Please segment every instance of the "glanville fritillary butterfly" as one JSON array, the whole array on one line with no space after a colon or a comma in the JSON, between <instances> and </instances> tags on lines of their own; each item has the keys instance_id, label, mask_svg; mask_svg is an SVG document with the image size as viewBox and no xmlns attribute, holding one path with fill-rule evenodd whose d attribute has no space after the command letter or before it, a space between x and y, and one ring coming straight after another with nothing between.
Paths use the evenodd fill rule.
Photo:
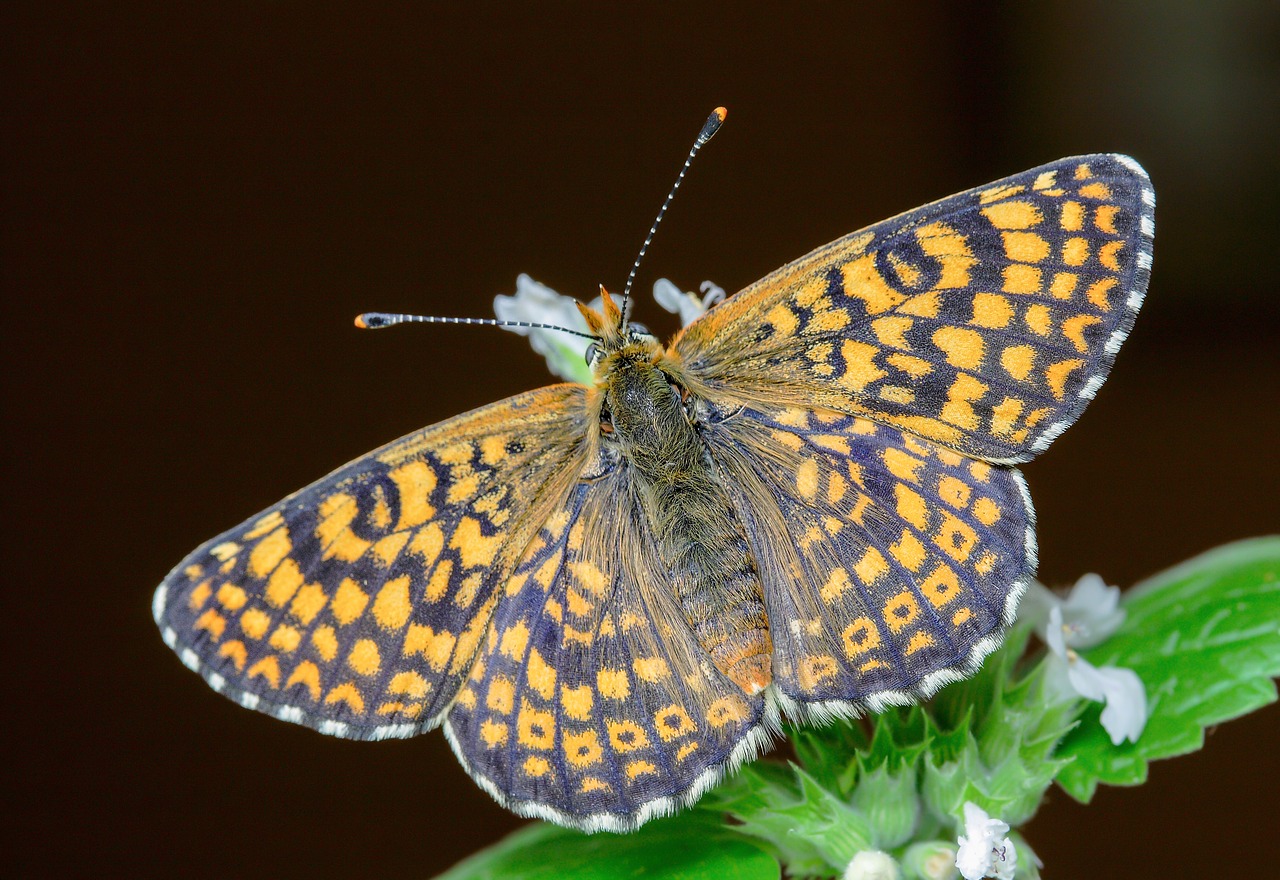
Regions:
<instances>
[{"instance_id":1,"label":"glanville fritillary butterfly","mask_svg":"<svg viewBox=\"0 0 1280 880\"><path fill-rule=\"evenodd\" d=\"M1151 269L1154 195L1144 169L1125 155L1070 157L928 205L834 241L749 286L682 329L665 348L605 296L601 313L587 309L594 385L560 384L525 393L426 428L360 458L198 548L163 579L152 608L165 642L215 689L243 705L336 736L360 739L413 736L440 726L475 781L511 811L586 830L627 830L686 805L766 745L784 715L797 723L819 722L915 701L975 671L1011 622L1036 558L1032 505L1016 464L1033 458L1076 419L1101 385L1141 305ZM724 116L717 110L698 142L704 143Z\"/></svg>"}]
</instances>

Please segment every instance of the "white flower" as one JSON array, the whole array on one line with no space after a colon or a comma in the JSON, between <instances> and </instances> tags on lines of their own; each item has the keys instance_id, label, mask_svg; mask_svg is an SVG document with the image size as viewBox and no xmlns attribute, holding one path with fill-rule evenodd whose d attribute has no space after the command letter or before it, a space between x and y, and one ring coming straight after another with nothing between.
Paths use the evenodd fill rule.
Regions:
<instances>
[{"instance_id":1,"label":"white flower","mask_svg":"<svg viewBox=\"0 0 1280 880\"><path fill-rule=\"evenodd\" d=\"M1016 871L1017 863L1016 849L1008 837L1009 827L1007 823L990 817L982 808L972 802L966 802L964 806L965 834L959 837L955 865L966 880L980 880L985 877L993 877L999 880L1012 880Z\"/></svg>"},{"instance_id":2,"label":"white flower","mask_svg":"<svg viewBox=\"0 0 1280 880\"><path fill-rule=\"evenodd\" d=\"M1068 627L1063 636L1068 646L1079 649L1092 647L1104 641L1117 631L1125 620L1126 612L1119 605L1121 593L1118 587L1108 586L1099 575L1090 573L1082 576L1063 599L1037 582L1033 581L1025 599L1025 611L1036 619L1037 628L1043 639L1049 611L1054 607L1061 608L1063 625Z\"/></svg>"},{"instance_id":3,"label":"white flower","mask_svg":"<svg viewBox=\"0 0 1280 880\"><path fill-rule=\"evenodd\" d=\"M897 862L888 854L878 850L863 850L855 854L844 874L844 880L899 880L901 873Z\"/></svg>"},{"instance_id":4,"label":"white flower","mask_svg":"<svg viewBox=\"0 0 1280 880\"><path fill-rule=\"evenodd\" d=\"M1115 746L1126 740L1136 741L1144 728L1147 717L1145 687L1132 670L1111 666L1096 668L1075 651L1098 645L1115 633L1123 623L1126 612L1119 607L1120 589L1108 585L1097 574L1086 574L1080 578L1064 599L1034 581L1026 597L1025 611L1036 623L1037 631L1051 651L1047 680L1048 687L1061 697L1071 699L1079 697L1106 703L1100 720Z\"/></svg>"},{"instance_id":5,"label":"white flower","mask_svg":"<svg viewBox=\"0 0 1280 880\"><path fill-rule=\"evenodd\" d=\"M704 281L700 286L703 295L700 299L694 293L681 291L674 283L665 278L660 278L654 284L653 290L654 298L663 309L679 316L681 325L685 326L703 314L711 307L725 298L725 291L710 281Z\"/></svg>"},{"instance_id":6,"label":"white flower","mask_svg":"<svg viewBox=\"0 0 1280 880\"><path fill-rule=\"evenodd\" d=\"M494 300L494 311L499 320L548 324L586 333L588 328L573 298L562 295L524 273L517 278L515 295L497 295ZM544 328L503 327L511 332L528 337L534 350L546 358L549 370L563 379L590 384L594 379L584 359L590 339ZM690 293L683 292L665 277L654 283L654 297L666 311L678 315L682 326L691 322L724 297L724 290L709 282L703 282L701 299ZM587 305L597 310L602 306L602 299L598 296ZM621 303L620 297L613 295L615 302Z\"/></svg>"},{"instance_id":7,"label":"white flower","mask_svg":"<svg viewBox=\"0 0 1280 880\"><path fill-rule=\"evenodd\" d=\"M1095 667L1067 646L1066 636L1072 629L1064 623L1063 608L1055 607L1050 610L1045 639L1058 663L1050 670L1052 686L1063 692L1062 672L1065 668L1067 686L1075 693L1088 699L1106 703L1099 719L1115 746L1126 740L1136 742L1144 729L1147 716L1145 689L1141 680L1132 670L1113 666Z\"/></svg>"},{"instance_id":8,"label":"white flower","mask_svg":"<svg viewBox=\"0 0 1280 880\"><path fill-rule=\"evenodd\" d=\"M551 324L584 333L588 332L588 328L573 299L562 295L522 273L517 279L515 296L499 295L494 298L495 315L501 320ZM553 330L522 327L504 327L503 329L528 337L534 350L546 358L549 370L554 374L570 381L591 382L591 372L583 359L590 340L582 337Z\"/></svg>"}]
</instances>

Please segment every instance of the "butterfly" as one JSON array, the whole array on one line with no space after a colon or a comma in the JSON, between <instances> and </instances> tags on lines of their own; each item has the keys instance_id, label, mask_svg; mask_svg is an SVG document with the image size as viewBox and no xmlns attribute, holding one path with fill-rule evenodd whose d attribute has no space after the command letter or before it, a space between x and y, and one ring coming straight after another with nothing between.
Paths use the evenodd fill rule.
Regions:
<instances>
[{"instance_id":1,"label":"butterfly","mask_svg":"<svg viewBox=\"0 0 1280 880\"><path fill-rule=\"evenodd\" d=\"M514 812L586 830L626 831L693 802L724 775L760 752L786 719L811 724L916 701L973 672L999 643L1036 564L1033 508L1017 465L1040 453L1077 418L1101 385L1142 304L1151 268L1154 197L1146 172L1127 156L1098 154L1063 159L897 216L826 245L743 289L685 327L665 347L606 297L600 311L581 307L591 332L594 385L560 384L530 391L425 428L358 459L198 548L163 579L152 607L165 642L216 691L250 708L336 736L365 740L413 736L440 725L468 774Z\"/></svg>"}]
</instances>

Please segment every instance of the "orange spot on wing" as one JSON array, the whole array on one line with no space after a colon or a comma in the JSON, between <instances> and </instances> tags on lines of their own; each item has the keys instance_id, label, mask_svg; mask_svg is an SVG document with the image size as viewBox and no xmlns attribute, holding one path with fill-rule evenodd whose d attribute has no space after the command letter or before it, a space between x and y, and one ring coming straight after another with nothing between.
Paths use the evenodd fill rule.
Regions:
<instances>
[{"instance_id":1,"label":"orange spot on wing","mask_svg":"<svg viewBox=\"0 0 1280 880\"><path fill-rule=\"evenodd\" d=\"M1060 222L1061 228L1067 231L1078 231L1083 228L1083 220L1084 212L1081 203L1074 201L1067 201L1062 205Z\"/></svg>"},{"instance_id":2,"label":"orange spot on wing","mask_svg":"<svg viewBox=\"0 0 1280 880\"><path fill-rule=\"evenodd\" d=\"M990 329L1001 329L1007 326L1013 316L1013 309L1008 299L997 294L979 293L974 296L973 307L973 317L971 323L978 326Z\"/></svg>"},{"instance_id":3,"label":"orange spot on wing","mask_svg":"<svg viewBox=\"0 0 1280 880\"><path fill-rule=\"evenodd\" d=\"M913 572L918 571L926 556L926 551L922 543L909 530L903 530L900 540L889 548L891 554L899 564Z\"/></svg>"},{"instance_id":4,"label":"orange spot on wing","mask_svg":"<svg viewBox=\"0 0 1280 880\"><path fill-rule=\"evenodd\" d=\"M246 679L251 680L256 677L263 677L269 682L272 688L278 688L281 674L278 661L275 655L267 655L250 666L246 673Z\"/></svg>"},{"instance_id":5,"label":"orange spot on wing","mask_svg":"<svg viewBox=\"0 0 1280 880\"><path fill-rule=\"evenodd\" d=\"M1010 231L1003 233L1003 239L1006 255L1009 259L1027 263L1039 262L1047 257L1049 253L1049 243L1038 234L1027 232Z\"/></svg>"},{"instance_id":6,"label":"orange spot on wing","mask_svg":"<svg viewBox=\"0 0 1280 880\"><path fill-rule=\"evenodd\" d=\"M237 670L243 670L247 659L247 648L243 642L238 640L231 640L222 644L218 650L218 656L225 657L231 659Z\"/></svg>"},{"instance_id":7,"label":"orange spot on wing","mask_svg":"<svg viewBox=\"0 0 1280 880\"><path fill-rule=\"evenodd\" d=\"M974 370L981 364L985 349L982 337L977 331L961 327L946 326L936 329L932 335L932 340L945 355L949 363L956 368Z\"/></svg>"},{"instance_id":8,"label":"orange spot on wing","mask_svg":"<svg viewBox=\"0 0 1280 880\"><path fill-rule=\"evenodd\" d=\"M624 700L628 698L631 692L630 683L626 670L605 668L597 671L597 687L601 695L608 698L618 700Z\"/></svg>"},{"instance_id":9,"label":"orange spot on wing","mask_svg":"<svg viewBox=\"0 0 1280 880\"><path fill-rule=\"evenodd\" d=\"M843 340L841 352L845 365L845 372L836 379L837 384L855 391L862 391L871 383L887 375L885 371L876 366L874 359L881 349L869 344L847 340Z\"/></svg>"},{"instance_id":10,"label":"orange spot on wing","mask_svg":"<svg viewBox=\"0 0 1280 880\"><path fill-rule=\"evenodd\" d=\"M369 601L368 595L350 578L344 578L340 584L330 606L330 610L333 616L340 624L347 625L359 618L363 613Z\"/></svg>"},{"instance_id":11,"label":"orange spot on wing","mask_svg":"<svg viewBox=\"0 0 1280 880\"><path fill-rule=\"evenodd\" d=\"M348 666L361 675L369 676L377 673L381 666L381 657L376 643L369 639L359 639L353 646L347 660Z\"/></svg>"},{"instance_id":12,"label":"orange spot on wing","mask_svg":"<svg viewBox=\"0 0 1280 880\"><path fill-rule=\"evenodd\" d=\"M893 447L887 447L882 454L882 458L886 467L892 475L903 481L915 483L919 480L918 472L925 462Z\"/></svg>"},{"instance_id":13,"label":"orange spot on wing","mask_svg":"<svg viewBox=\"0 0 1280 880\"><path fill-rule=\"evenodd\" d=\"M205 604L212 593L212 588L207 580L194 587L188 599L188 607L193 611L197 610Z\"/></svg>"},{"instance_id":14,"label":"orange spot on wing","mask_svg":"<svg viewBox=\"0 0 1280 880\"><path fill-rule=\"evenodd\" d=\"M1062 333L1074 346L1078 352L1083 353L1087 351L1089 347L1083 335L1087 327L1102 323L1102 318L1092 315L1078 315L1064 321L1062 325Z\"/></svg>"},{"instance_id":15,"label":"orange spot on wing","mask_svg":"<svg viewBox=\"0 0 1280 880\"><path fill-rule=\"evenodd\" d=\"M1085 365L1085 361L1077 359L1070 359L1058 362L1046 368L1045 372L1046 380L1056 399L1063 400L1065 393L1065 386L1067 379L1072 372Z\"/></svg>"},{"instance_id":16,"label":"orange spot on wing","mask_svg":"<svg viewBox=\"0 0 1280 880\"><path fill-rule=\"evenodd\" d=\"M318 701L321 695L320 672L316 664L310 661L302 661L294 669L286 682L286 688L302 683L308 690L313 701Z\"/></svg>"},{"instance_id":17,"label":"orange spot on wing","mask_svg":"<svg viewBox=\"0 0 1280 880\"><path fill-rule=\"evenodd\" d=\"M254 639L260 639L266 634L271 622L271 618L259 608L250 608L243 613L240 618L240 626L247 637Z\"/></svg>"},{"instance_id":18,"label":"orange spot on wing","mask_svg":"<svg viewBox=\"0 0 1280 880\"><path fill-rule=\"evenodd\" d=\"M281 526L269 534L255 545L249 556L248 567L250 574L257 578L266 578L276 567L292 550L292 544L286 527Z\"/></svg>"},{"instance_id":19,"label":"orange spot on wing","mask_svg":"<svg viewBox=\"0 0 1280 880\"><path fill-rule=\"evenodd\" d=\"M876 547L869 547L854 567L854 571L863 584L870 586L882 575L888 571L888 562Z\"/></svg>"},{"instance_id":20,"label":"orange spot on wing","mask_svg":"<svg viewBox=\"0 0 1280 880\"><path fill-rule=\"evenodd\" d=\"M1042 279L1041 270L1037 267L1024 264L1016 263L1006 266L1003 272L1003 290L1008 293L1015 294L1034 294L1039 292Z\"/></svg>"},{"instance_id":21,"label":"orange spot on wing","mask_svg":"<svg viewBox=\"0 0 1280 880\"><path fill-rule=\"evenodd\" d=\"M215 641L221 638L225 630L227 620L213 608L205 610L193 624L193 629L198 630L203 629L210 633Z\"/></svg>"},{"instance_id":22,"label":"orange spot on wing","mask_svg":"<svg viewBox=\"0 0 1280 880\"><path fill-rule=\"evenodd\" d=\"M329 598L318 584L311 583L303 586L295 595L290 606L290 613L304 625L309 625L323 608Z\"/></svg>"},{"instance_id":23,"label":"orange spot on wing","mask_svg":"<svg viewBox=\"0 0 1280 880\"><path fill-rule=\"evenodd\" d=\"M404 671L393 676L387 687L387 693L392 694L402 694L414 699L420 699L428 693L431 685L420 674L414 671Z\"/></svg>"},{"instance_id":24,"label":"orange spot on wing","mask_svg":"<svg viewBox=\"0 0 1280 880\"><path fill-rule=\"evenodd\" d=\"M1110 188L1105 184L1100 182L1096 182L1080 187L1079 194L1088 198L1100 200L1106 200L1111 198L1112 194Z\"/></svg>"},{"instance_id":25,"label":"orange spot on wing","mask_svg":"<svg viewBox=\"0 0 1280 880\"><path fill-rule=\"evenodd\" d=\"M345 703L355 714L364 714L364 699L360 692L353 682L349 682L337 686L331 689L325 698L325 704Z\"/></svg>"},{"instance_id":26,"label":"orange spot on wing","mask_svg":"<svg viewBox=\"0 0 1280 880\"><path fill-rule=\"evenodd\" d=\"M338 642L333 628L328 626L320 626L312 633L311 641L317 652L326 662L332 662L338 651Z\"/></svg>"},{"instance_id":27,"label":"orange spot on wing","mask_svg":"<svg viewBox=\"0 0 1280 880\"><path fill-rule=\"evenodd\" d=\"M302 636L300 630L286 624L280 624L272 634L269 641L270 646L284 653L290 653L296 650L301 641Z\"/></svg>"},{"instance_id":28,"label":"orange spot on wing","mask_svg":"<svg viewBox=\"0 0 1280 880\"><path fill-rule=\"evenodd\" d=\"M430 667L437 672L443 671L452 656L457 639L453 633L443 630L436 632L430 626L411 624L407 633L402 651L405 657L420 653L427 661Z\"/></svg>"},{"instance_id":29,"label":"orange spot on wing","mask_svg":"<svg viewBox=\"0 0 1280 880\"><path fill-rule=\"evenodd\" d=\"M1014 200L986 206L981 213L997 228L1003 230L1012 230L1027 229L1040 223L1043 218L1038 208L1031 202L1019 200Z\"/></svg>"},{"instance_id":30,"label":"orange spot on wing","mask_svg":"<svg viewBox=\"0 0 1280 880\"><path fill-rule=\"evenodd\" d=\"M1027 378L1034 364L1035 351L1032 347L1024 345L1006 347L1001 354L1001 363L1006 372L1011 376L1021 381Z\"/></svg>"},{"instance_id":31,"label":"orange spot on wing","mask_svg":"<svg viewBox=\"0 0 1280 880\"><path fill-rule=\"evenodd\" d=\"M555 694L557 675L555 668L546 663L537 648L530 649L526 670L526 679L531 688L546 700L550 700Z\"/></svg>"},{"instance_id":32,"label":"orange spot on wing","mask_svg":"<svg viewBox=\"0 0 1280 880\"><path fill-rule=\"evenodd\" d=\"M935 645L936 643L932 636L926 632L922 631L918 631L911 637L904 653L908 656Z\"/></svg>"}]
</instances>

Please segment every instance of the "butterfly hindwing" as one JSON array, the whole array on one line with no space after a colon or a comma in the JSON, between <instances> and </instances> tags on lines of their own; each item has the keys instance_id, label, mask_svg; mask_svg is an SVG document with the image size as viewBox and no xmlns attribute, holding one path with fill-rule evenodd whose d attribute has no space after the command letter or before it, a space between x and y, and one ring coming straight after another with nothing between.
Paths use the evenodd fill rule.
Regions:
<instances>
[{"instance_id":1,"label":"butterfly hindwing","mask_svg":"<svg viewBox=\"0 0 1280 880\"><path fill-rule=\"evenodd\" d=\"M483 639L503 582L540 523L566 492L581 467L584 388L562 384L520 395L414 433L350 464L197 549L168 575L155 594L154 613L167 643L215 688L249 707L332 734L362 739L412 735L435 725L460 686Z\"/></svg>"},{"instance_id":2,"label":"butterfly hindwing","mask_svg":"<svg viewBox=\"0 0 1280 880\"><path fill-rule=\"evenodd\" d=\"M915 700L972 671L995 646L1036 563L1031 508L1020 475L1012 468L989 465L891 427L833 411L761 406L742 410L711 428L710 454L725 475L737 512L745 524L762 582L774 646L773 677L784 707L801 718L848 714Z\"/></svg>"},{"instance_id":3,"label":"butterfly hindwing","mask_svg":"<svg viewBox=\"0 0 1280 880\"><path fill-rule=\"evenodd\" d=\"M1043 449L1077 417L1102 383L1142 301L1150 272L1154 198L1146 173L1128 156L1092 155L1063 160L945 199L840 239L765 277L688 326L673 343L697 392L723 402L815 405L874 418L979 458L999 462L1025 461Z\"/></svg>"},{"instance_id":4,"label":"butterfly hindwing","mask_svg":"<svg viewBox=\"0 0 1280 880\"><path fill-rule=\"evenodd\" d=\"M550 516L508 584L486 643L447 721L445 731L468 772L500 802L517 812L588 830L626 830L692 801L736 764L753 756L767 737L769 711L761 694L748 696L713 666L678 608L668 574L657 557L645 515L635 503L623 466L608 475L578 485L562 507Z\"/></svg>"}]
</instances>

